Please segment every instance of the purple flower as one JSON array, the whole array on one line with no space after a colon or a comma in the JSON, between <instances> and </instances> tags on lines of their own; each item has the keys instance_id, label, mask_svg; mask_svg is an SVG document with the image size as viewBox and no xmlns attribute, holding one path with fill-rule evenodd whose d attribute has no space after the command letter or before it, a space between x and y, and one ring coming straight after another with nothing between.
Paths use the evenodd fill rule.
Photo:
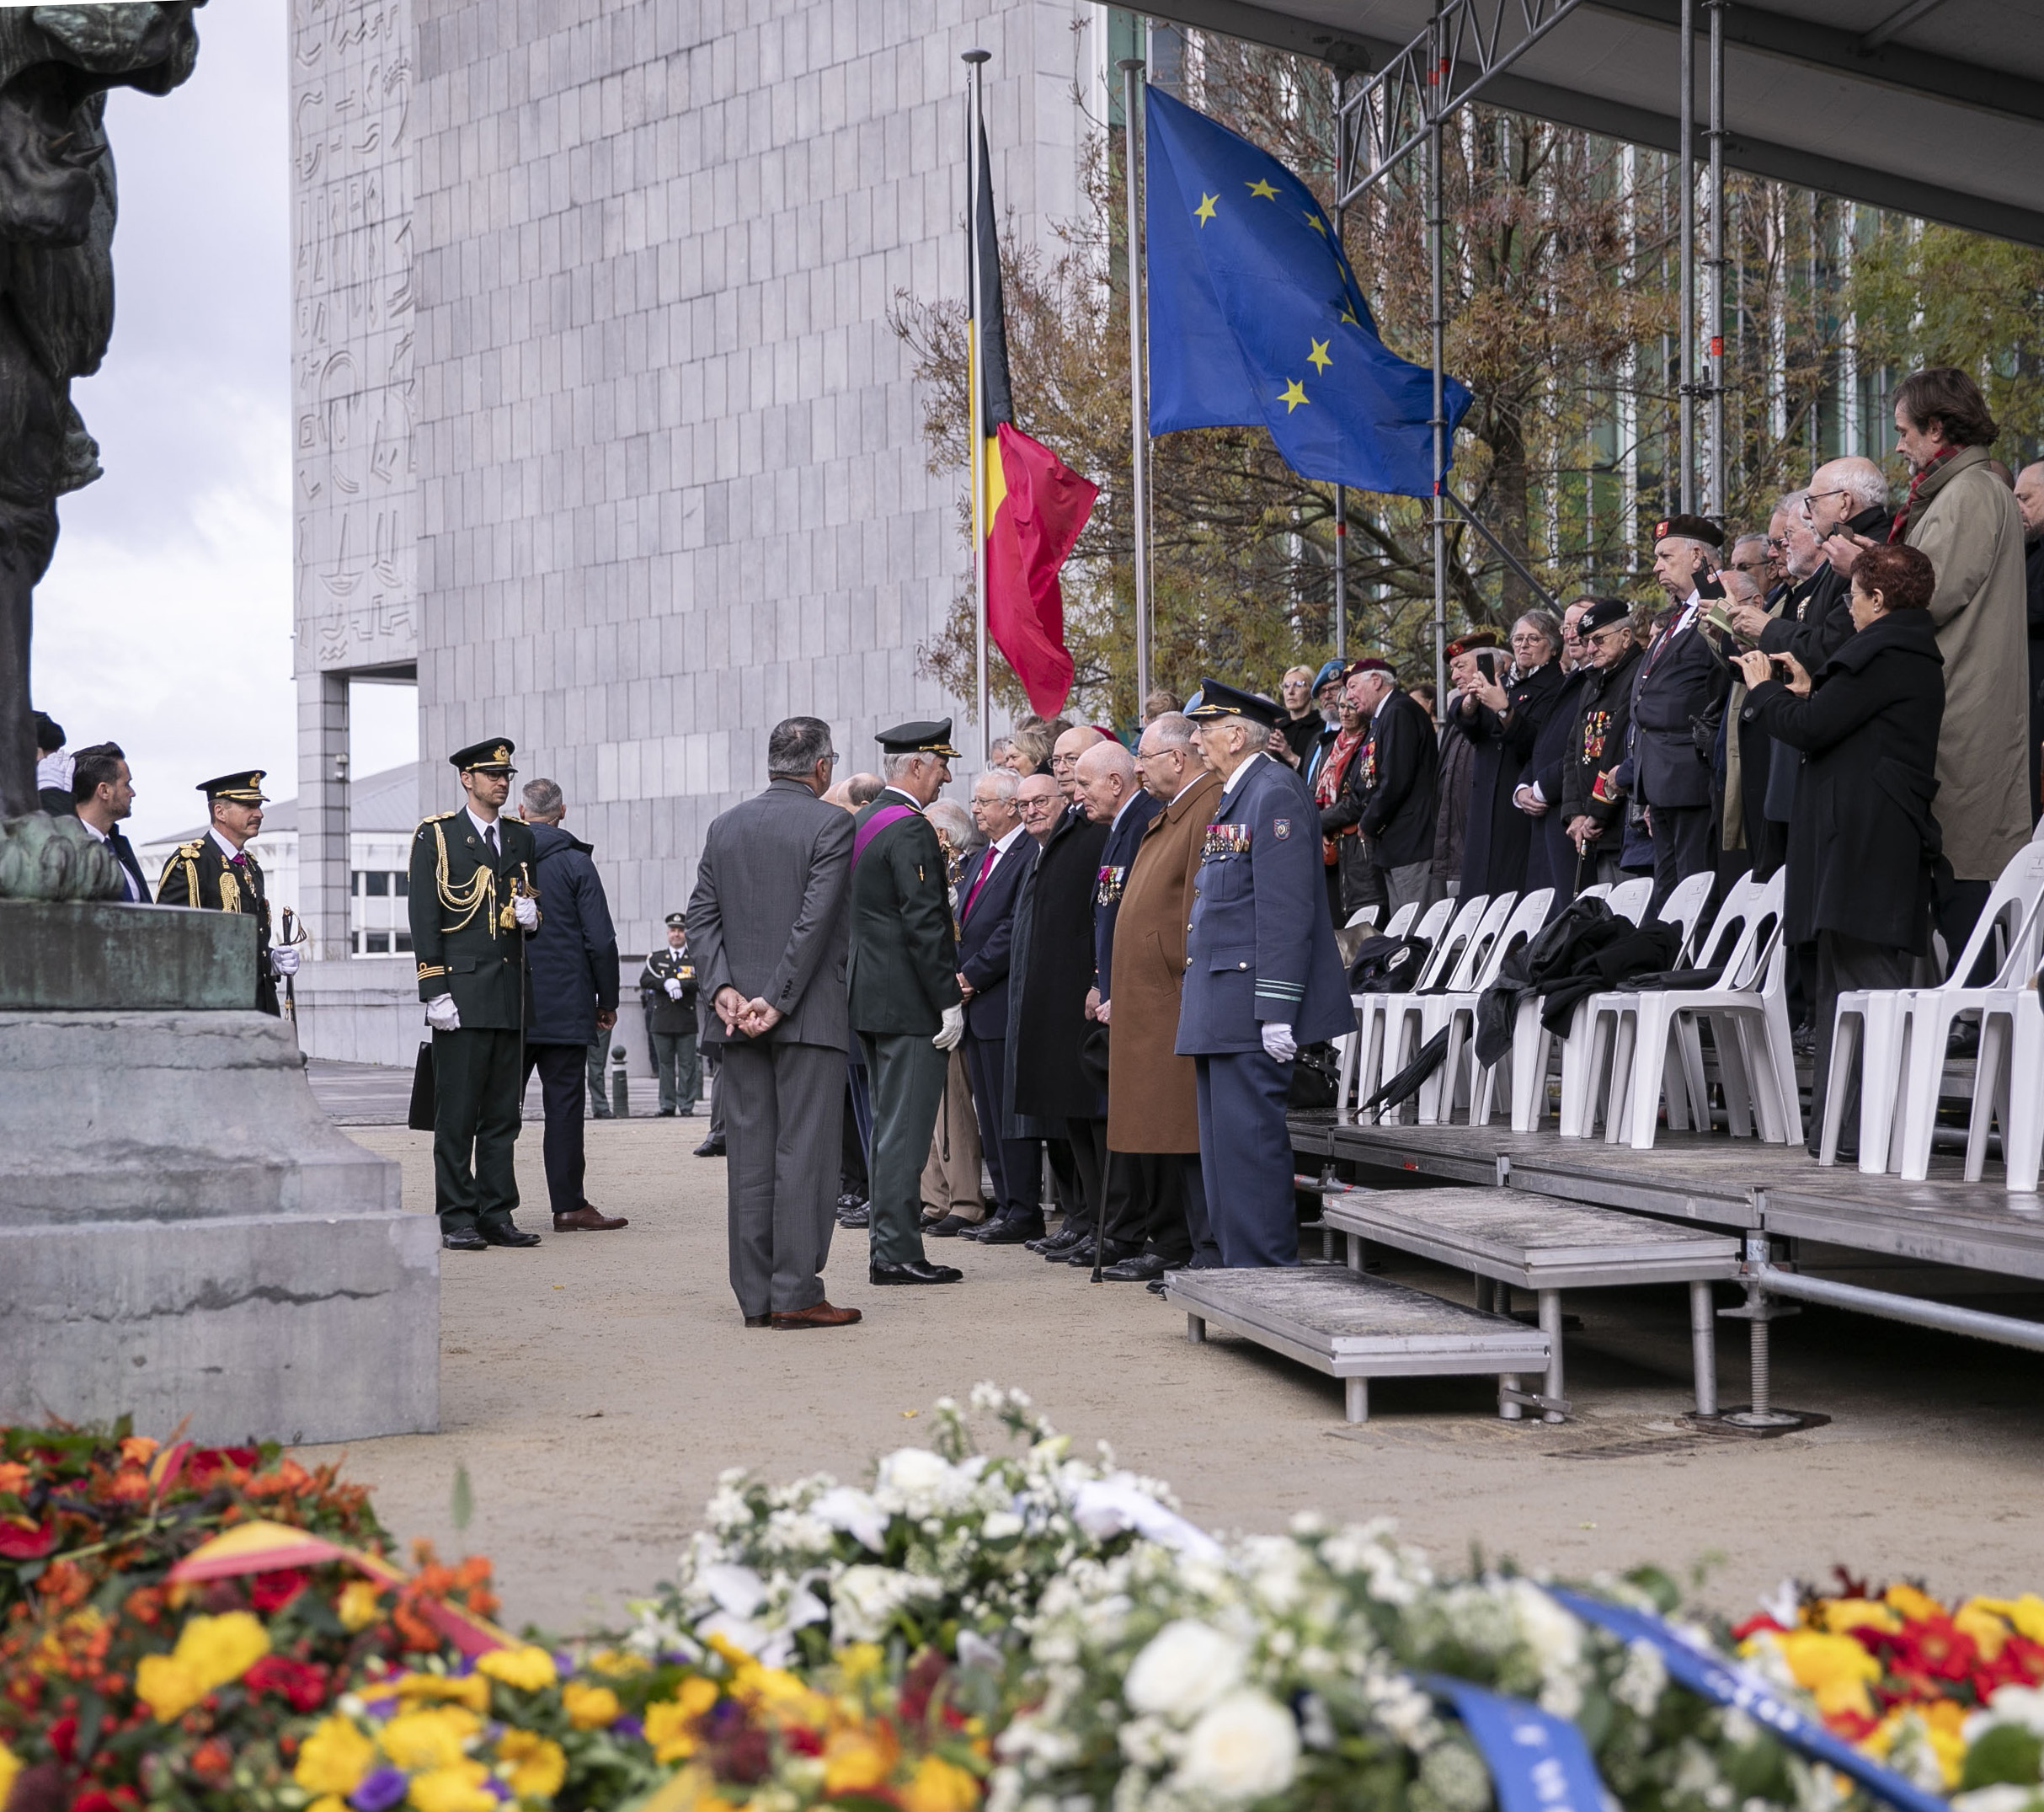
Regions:
<instances>
[{"instance_id":1,"label":"purple flower","mask_svg":"<svg viewBox=\"0 0 2044 1812\"><path fill-rule=\"evenodd\" d=\"M349 1804L360 1812L388 1812L405 1798L408 1786L408 1776L402 1770L385 1765L372 1771L361 1781L349 1799Z\"/></svg>"},{"instance_id":2,"label":"purple flower","mask_svg":"<svg viewBox=\"0 0 2044 1812\"><path fill-rule=\"evenodd\" d=\"M511 1790L508 1785L493 1775L485 1778L483 1786L500 1802L511 1798Z\"/></svg>"},{"instance_id":3,"label":"purple flower","mask_svg":"<svg viewBox=\"0 0 2044 1812\"><path fill-rule=\"evenodd\" d=\"M639 1718L627 1713L619 1717L611 1726L613 1732L635 1740L643 1739L643 1723Z\"/></svg>"}]
</instances>

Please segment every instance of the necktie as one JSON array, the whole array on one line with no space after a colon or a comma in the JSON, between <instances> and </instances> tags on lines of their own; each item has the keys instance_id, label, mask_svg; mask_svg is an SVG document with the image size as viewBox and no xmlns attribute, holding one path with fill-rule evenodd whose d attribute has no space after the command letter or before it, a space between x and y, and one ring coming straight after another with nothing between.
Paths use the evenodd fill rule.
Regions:
<instances>
[{"instance_id":1,"label":"necktie","mask_svg":"<svg viewBox=\"0 0 2044 1812\"><path fill-rule=\"evenodd\" d=\"M489 850L494 864L497 860L499 856L496 827L494 823L485 827L484 837L486 844Z\"/></svg>"},{"instance_id":2,"label":"necktie","mask_svg":"<svg viewBox=\"0 0 2044 1812\"><path fill-rule=\"evenodd\" d=\"M229 858L231 865L239 869L246 869L246 860L245 854L238 853Z\"/></svg>"},{"instance_id":3,"label":"necktie","mask_svg":"<svg viewBox=\"0 0 2044 1812\"><path fill-rule=\"evenodd\" d=\"M990 844L985 851L979 874L969 892L960 916L961 919L969 916L979 893L985 885L998 854L995 846Z\"/></svg>"}]
</instances>

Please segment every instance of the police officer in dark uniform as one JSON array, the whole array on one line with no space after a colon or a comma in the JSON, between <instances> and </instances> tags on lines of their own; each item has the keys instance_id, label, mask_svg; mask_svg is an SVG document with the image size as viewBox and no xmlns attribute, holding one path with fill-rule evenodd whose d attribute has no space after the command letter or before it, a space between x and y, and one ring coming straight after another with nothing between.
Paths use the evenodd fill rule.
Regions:
<instances>
[{"instance_id":1,"label":"police officer in dark uniform","mask_svg":"<svg viewBox=\"0 0 2044 1812\"><path fill-rule=\"evenodd\" d=\"M1654 886L1650 911L1657 911L1679 880L1698 872L1714 872L1711 752L1732 681L1730 667L1702 615L1708 606L1699 588L1710 582L1713 596L1722 596L1713 580L1724 532L1702 516L1678 514L1656 525L1655 574L1673 601L1657 624L1635 679L1632 703L1633 737L1638 797L1649 815L1654 851Z\"/></svg>"},{"instance_id":2,"label":"police officer in dark uniform","mask_svg":"<svg viewBox=\"0 0 2044 1812\"><path fill-rule=\"evenodd\" d=\"M648 957L638 984L650 1002L649 1030L659 1082L659 1115L692 1117L700 1095L700 1075L697 1057L699 981L695 960L686 948L686 915L679 911L667 915L668 946Z\"/></svg>"},{"instance_id":3,"label":"police officer in dark uniform","mask_svg":"<svg viewBox=\"0 0 2044 1812\"><path fill-rule=\"evenodd\" d=\"M959 1281L962 1271L926 1261L921 1240L921 1174L930 1149L947 1072L947 1053L963 1036L964 1019L955 933L943 851L923 810L949 778L951 719L900 724L879 735L887 785L857 816L851 864L850 945L846 975L851 1027L860 1040L871 1080L873 1133L869 1171L870 1280L876 1285L933 1285Z\"/></svg>"},{"instance_id":4,"label":"police officer in dark uniform","mask_svg":"<svg viewBox=\"0 0 2044 1812\"><path fill-rule=\"evenodd\" d=\"M1295 772L1263 752L1280 708L1271 700L1206 679L1197 706L1188 709L1205 762L1222 778L1193 887L1176 1053L1195 1057L1201 1165L1209 1216L1224 1264L1230 1268L1286 1266L1298 1264L1297 1220L1286 1104L1298 1049L1353 1030L1353 1013L1326 903L1318 809Z\"/></svg>"},{"instance_id":5,"label":"police officer in dark uniform","mask_svg":"<svg viewBox=\"0 0 2044 1812\"><path fill-rule=\"evenodd\" d=\"M408 908L419 992L434 1036L435 1196L446 1248L468 1251L538 1245L540 1236L518 1230L512 1217L519 1200L513 1160L524 1074L522 1045L531 1006L524 939L539 923L539 903L531 879L536 848L526 824L500 814L510 791L515 745L507 738L492 738L459 751L451 757L467 799L464 807L426 818L415 831L409 866Z\"/></svg>"},{"instance_id":6,"label":"police officer in dark uniform","mask_svg":"<svg viewBox=\"0 0 2044 1812\"><path fill-rule=\"evenodd\" d=\"M265 797L260 789L266 771L247 770L208 780L198 788L207 798L211 822L206 836L180 844L166 863L158 883L157 904L243 913L256 918L259 938L258 966L251 1005L273 1016L280 1016L278 980L296 974L300 954L295 947L274 945L270 908L259 863L244 847L260 833Z\"/></svg>"}]
</instances>

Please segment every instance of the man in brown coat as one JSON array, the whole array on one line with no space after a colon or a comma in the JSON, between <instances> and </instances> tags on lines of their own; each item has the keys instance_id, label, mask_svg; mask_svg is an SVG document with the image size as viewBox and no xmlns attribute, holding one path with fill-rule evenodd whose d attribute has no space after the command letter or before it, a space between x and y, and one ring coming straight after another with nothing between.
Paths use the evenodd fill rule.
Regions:
<instances>
[{"instance_id":1,"label":"man in brown coat","mask_svg":"<svg viewBox=\"0 0 2044 1812\"><path fill-rule=\"evenodd\" d=\"M1107 1145L1113 1152L1171 1154L1177 1158L1178 1200L1165 1196L1139 1255L1123 1260L1102 1274L1119 1280L1157 1283L1167 1269L1219 1266L1220 1254L1209 1231L1200 1167L1194 1061L1174 1055L1193 878L1200 865L1205 829L1220 789L1219 778L1203 766L1187 719L1174 711L1154 719L1144 731L1136 756L1145 788L1164 804L1149 825L1124 881L1113 933L1111 993L1097 1008L1097 1017L1110 1029Z\"/></svg>"}]
</instances>

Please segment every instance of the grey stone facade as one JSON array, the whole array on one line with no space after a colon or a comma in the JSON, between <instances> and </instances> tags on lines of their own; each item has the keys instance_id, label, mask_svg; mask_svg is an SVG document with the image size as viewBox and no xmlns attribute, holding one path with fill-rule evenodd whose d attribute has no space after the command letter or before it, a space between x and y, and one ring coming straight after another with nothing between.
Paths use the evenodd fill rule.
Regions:
<instances>
[{"instance_id":1,"label":"grey stone facade","mask_svg":"<svg viewBox=\"0 0 2044 1812\"><path fill-rule=\"evenodd\" d=\"M888 318L898 291L928 299L963 288L964 49L985 45L997 200L1026 240L1078 211L1081 85L1098 12L1087 0L295 0L301 20L412 12L413 46L406 104L417 514L416 632L423 755L430 774L446 751L495 731L516 739L521 771L560 780L575 831L595 843L626 947L644 949L689 887L708 818L763 780L765 731L791 711L828 718L851 767L873 765L873 731L904 717L965 711L916 671L918 646L938 628L969 570L957 515L963 475L926 472L919 397ZM301 530L301 627L319 592L306 580L319 534Z\"/></svg>"}]
</instances>

